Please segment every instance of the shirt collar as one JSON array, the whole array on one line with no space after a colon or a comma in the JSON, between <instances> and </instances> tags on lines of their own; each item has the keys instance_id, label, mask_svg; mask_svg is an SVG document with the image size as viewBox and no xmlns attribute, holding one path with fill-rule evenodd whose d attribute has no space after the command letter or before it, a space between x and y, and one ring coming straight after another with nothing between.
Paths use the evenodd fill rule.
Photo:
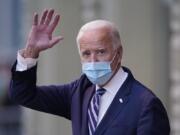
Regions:
<instances>
[{"instance_id":1,"label":"shirt collar","mask_svg":"<svg viewBox=\"0 0 180 135\"><path fill-rule=\"evenodd\" d=\"M102 87L105 89L106 89L107 92L113 95L116 95L117 92L122 85L126 79L128 75L128 73L123 70L121 66L117 72L113 77L109 82L107 82L109 83ZM100 88L98 87L100 86L96 85L96 90Z\"/></svg>"}]
</instances>

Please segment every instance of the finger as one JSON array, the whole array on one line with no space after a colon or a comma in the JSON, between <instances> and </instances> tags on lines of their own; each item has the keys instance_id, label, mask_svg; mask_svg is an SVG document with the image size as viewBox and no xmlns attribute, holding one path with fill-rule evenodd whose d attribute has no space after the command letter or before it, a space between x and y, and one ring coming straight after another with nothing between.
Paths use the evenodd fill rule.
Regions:
<instances>
[{"instance_id":1,"label":"finger","mask_svg":"<svg viewBox=\"0 0 180 135\"><path fill-rule=\"evenodd\" d=\"M52 34L58 24L60 19L60 15L56 15L51 25L49 26L48 33Z\"/></svg>"},{"instance_id":2,"label":"finger","mask_svg":"<svg viewBox=\"0 0 180 135\"><path fill-rule=\"evenodd\" d=\"M50 44L49 48L53 47L53 46L65 38L61 37L63 36L60 36L52 38L51 42L50 40Z\"/></svg>"},{"instance_id":3,"label":"finger","mask_svg":"<svg viewBox=\"0 0 180 135\"><path fill-rule=\"evenodd\" d=\"M48 11L47 8L43 13L42 17L41 18L40 24L44 24Z\"/></svg>"},{"instance_id":4,"label":"finger","mask_svg":"<svg viewBox=\"0 0 180 135\"><path fill-rule=\"evenodd\" d=\"M36 12L34 15L33 25L38 25L38 14Z\"/></svg>"},{"instance_id":5,"label":"finger","mask_svg":"<svg viewBox=\"0 0 180 135\"><path fill-rule=\"evenodd\" d=\"M49 25L50 21L51 22L53 14L54 14L54 9L51 9L48 14L46 18L45 23L47 25Z\"/></svg>"}]
</instances>

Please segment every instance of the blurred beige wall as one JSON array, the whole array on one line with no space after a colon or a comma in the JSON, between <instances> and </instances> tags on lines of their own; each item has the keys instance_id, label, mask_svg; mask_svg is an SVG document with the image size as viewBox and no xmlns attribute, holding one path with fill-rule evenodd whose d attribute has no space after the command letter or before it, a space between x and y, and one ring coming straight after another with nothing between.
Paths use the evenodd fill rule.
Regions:
<instances>
[{"instance_id":1,"label":"blurred beige wall","mask_svg":"<svg viewBox=\"0 0 180 135\"><path fill-rule=\"evenodd\" d=\"M33 12L41 13L45 8L55 8L56 12L61 14L61 19L60 24L54 34L55 35L61 34L60 35L64 36L64 40L60 44L49 50L45 52L40 55L40 59L38 65L38 84L53 84L66 83L78 77L80 73L80 66L77 48L76 47L76 42L75 38L81 23L80 16L81 15L80 10L80 2L77 0L76 3L72 0L65 1L61 0L34 0L32 1L26 1L25 5L26 7L26 12L27 16L23 19L25 19L26 23L24 27L26 34L30 27L32 19ZM23 135L51 135L49 134L56 135L71 135L71 129L70 125L71 123L63 118L30 110L31 109L24 109L24 113L23 118L25 119L24 124Z\"/></svg>"},{"instance_id":2,"label":"blurred beige wall","mask_svg":"<svg viewBox=\"0 0 180 135\"><path fill-rule=\"evenodd\" d=\"M29 30L32 19L33 12L37 12L39 13L45 8L55 8L57 12L61 14L61 21L55 33L64 36L64 41L59 45L41 54L38 66L38 84L57 84L66 83L78 77L81 72L81 67L75 41L76 35L81 25L85 22L92 19L99 18L111 20L116 23L120 31L121 36L124 48L123 65L128 66L132 71L137 79L153 90L162 100L166 107L168 108L169 83L168 78L169 74L168 49L168 15L165 7L160 0L110 0L102 0L98 1L92 0L79 0L75 1L71 0L33 0L29 1L27 0L24 2L26 15L24 18L25 21L24 26L24 34ZM70 122L58 117L34 111L28 109L24 109L24 113L25 121L24 135L70 135L71 131Z\"/></svg>"},{"instance_id":3,"label":"blurred beige wall","mask_svg":"<svg viewBox=\"0 0 180 135\"><path fill-rule=\"evenodd\" d=\"M124 65L128 66L132 71L137 79L139 80L155 92L163 101L166 106L168 103L168 98L167 96L169 88L169 78L168 80L169 72L169 46L168 13L168 7L160 0L133 0L135 1L129 0L114 0L110 1L106 0L101 1L107 1L108 5L104 3L105 7L103 11L102 11L103 17L109 19L118 24L124 48L123 61ZM107 10L110 4L111 8ZM109 12L105 14L103 14L104 12Z\"/></svg>"}]
</instances>

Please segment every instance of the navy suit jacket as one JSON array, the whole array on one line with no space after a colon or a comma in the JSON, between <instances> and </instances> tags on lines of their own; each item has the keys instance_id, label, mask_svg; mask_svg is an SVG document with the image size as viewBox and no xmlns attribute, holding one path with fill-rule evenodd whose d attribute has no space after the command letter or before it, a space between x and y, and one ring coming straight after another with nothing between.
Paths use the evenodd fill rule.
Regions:
<instances>
[{"instance_id":1,"label":"navy suit jacket","mask_svg":"<svg viewBox=\"0 0 180 135\"><path fill-rule=\"evenodd\" d=\"M88 135L88 119L87 112L89 103L92 96L95 90L95 86L89 81L85 75L83 75L77 80L69 84L62 85L40 86L36 85L36 66L26 71L21 72L15 71L16 64L13 65L12 72L12 78L10 88L10 96L12 100L17 103L29 108L44 112L53 114L61 116L66 118L72 121L72 129L73 135ZM94 135L170 135L170 129L168 117L166 111L161 102L152 92L135 79L131 73L127 68L123 67L123 68L128 74L127 78L119 90L99 125L96 130ZM120 97L124 101L120 103Z\"/></svg>"}]
</instances>

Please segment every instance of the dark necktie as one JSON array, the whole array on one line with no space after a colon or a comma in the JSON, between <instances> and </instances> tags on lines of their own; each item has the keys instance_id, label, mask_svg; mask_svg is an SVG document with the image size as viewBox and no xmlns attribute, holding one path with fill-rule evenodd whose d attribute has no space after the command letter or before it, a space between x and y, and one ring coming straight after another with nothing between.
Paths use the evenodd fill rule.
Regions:
<instances>
[{"instance_id":1,"label":"dark necktie","mask_svg":"<svg viewBox=\"0 0 180 135\"><path fill-rule=\"evenodd\" d=\"M106 90L103 88L101 88L97 90L91 100L88 111L88 120L89 134L92 135L93 135L97 126L98 118L99 110L100 100L101 96L105 93Z\"/></svg>"}]
</instances>

